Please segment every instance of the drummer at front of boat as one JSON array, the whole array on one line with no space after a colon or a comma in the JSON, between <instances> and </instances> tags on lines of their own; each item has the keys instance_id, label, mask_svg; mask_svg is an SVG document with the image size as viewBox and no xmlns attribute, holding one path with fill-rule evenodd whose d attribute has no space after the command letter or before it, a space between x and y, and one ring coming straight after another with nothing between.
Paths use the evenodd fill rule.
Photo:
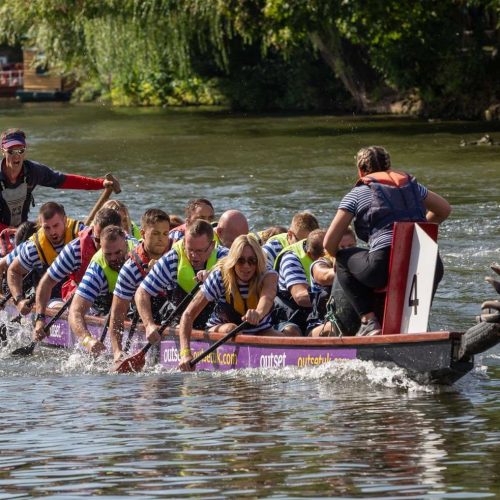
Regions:
<instances>
[{"instance_id":1,"label":"drummer at front of boat","mask_svg":"<svg viewBox=\"0 0 500 500\"><path fill-rule=\"evenodd\" d=\"M387 284L390 252L393 229L393 223L399 221L424 221L440 223L447 219L451 211L451 207L445 199L418 183L414 177L404 172L398 172L391 169L390 154L381 146L371 146L360 150L356 156L356 161L359 179L353 189L342 199L336 214L325 236L324 244L327 251L336 258L337 278L346 296L362 321L357 336L375 335L381 332L381 325L374 311L374 289L383 287ZM353 220L357 238L369 244L367 248L353 248L338 250L338 245L346 229ZM438 255L433 294L443 275L442 261Z\"/></svg>"},{"instance_id":2,"label":"drummer at front of boat","mask_svg":"<svg viewBox=\"0 0 500 500\"><path fill-rule=\"evenodd\" d=\"M312 312L312 301L310 291L311 281L310 272L311 264L317 259L324 255L324 251L322 243L325 231L318 228L309 234L307 238L285 248L276 258L275 267L279 274L278 290L275 302L275 309L273 319L275 328L288 336L308 335L310 329L317 324L309 324L309 317Z\"/></svg>"},{"instance_id":3,"label":"drummer at front of boat","mask_svg":"<svg viewBox=\"0 0 500 500\"><path fill-rule=\"evenodd\" d=\"M103 229L100 235L100 250L95 253L84 275L75 292L73 300L70 306L68 318L71 329L85 348L94 355L98 355L105 350L104 344L98 339L94 339L88 329L85 318L87 313L96 314L91 309L97 299L100 298L102 303L107 303L109 309L119 272L125 261L130 250L135 247L134 242L128 238L125 232L120 226L110 225Z\"/></svg>"},{"instance_id":4,"label":"drummer at front of boat","mask_svg":"<svg viewBox=\"0 0 500 500\"><path fill-rule=\"evenodd\" d=\"M122 336L125 320L136 291L140 284L154 265L171 247L171 241L169 237L170 223L169 215L162 210L153 208L147 210L141 218L141 243L130 252L128 259L120 270L114 291L111 309L110 334L114 358L116 362L120 360L123 354L122 349ZM154 319L158 321L159 310L167 298L162 294L152 300L152 308Z\"/></svg>"},{"instance_id":5,"label":"drummer at front of boat","mask_svg":"<svg viewBox=\"0 0 500 500\"><path fill-rule=\"evenodd\" d=\"M14 259L8 269L7 274L8 285L13 297L13 301L19 312L24 315L30 313L29 299L24 298L23 283L24 276L31 271L40 275L52 264L65 245L75 238L78 233L85 227L83 223L67 217L63 206L55 202L47 202L40 209L39 217L40 229L31 236L29 240L19 247L18 255ZM55 290L55 296L60 296L60 290Z\"/></svg>"},{"instance_id":6,"label":"drummer at front of boat","mask_svg":"<svg viewBox=\"0 0 500 500\"><path fill-rule=\"evenodd\" d=\"M155 265L142 282L137 291L135 297L136 304L145 328L148 339L151 343L159 343L158 327L153 318L151 302L154 297L166 292L172 308L178 306L181 302L195 287L197 282L205 280L209 272L215 265L217 261L228 254L228 249L217 244L214 238L214 230L210 223L204 220L195 220L187 227L184 238L173 245L172 249L163 256ZM195 323L195 328L204 329L212 309L208 306L200 315ZM179 316L183 311L179 310Z\"/></svg>"},{"instance_id":7,"label":"drummer at front of boat","mask_svg":"<svg viewBox=\"0 0 500 500\"><path fill-rule=\"evenodd\" d=\"M204 220L210 223L213 223L215 219L215 213L213 205L208 199L202 198L197 198L199 199L190 200L185 209L185 222L182 224L177 226L170 231L170 239L174 243L183 238L187 227L196 220Z\"/></svg>"},{"instance_id":8,"label":"drummer at front of boat","mask_svg":"<svg viewBox=\"0 0 500 500\"><path fill-rule=\"evenodd\" d=\"M336 275L335 264L335 260L327 252L311 264L311 281L312 311L308 322L316 324L309 332L309 336L330 336L339 334L334 324L330 321L325 321L325 316L327 312L327 304L330 298L333 283ZM346 231L339 244L339 248L350 248L356 246L356 237L353 229L350 226Z\"/></svg>"},{"instance_id":9,"label":"drummer at front of boat","mask_svg":"<svg viewBox=\"0 0 500 500\"><path fill-rule=\"evenodd\" d=\"M308 212L301 212L294 215L291 222L290 227L286 232L270 237L263 246L263 249L267 255L268 265L268 269L273 269L276 261L277 257L283 249L299 241L307 238L311 231L318 229L319 227L318 221L314 215Z\"/></svg>"},{"instance_id":10,"label":"drummer at front of boat","mask_svg":"<svg viewBox=\"0 0 500 500\"><path fill-rule=\"evenodd\" d=\"M41 163L26 159L27 146L25 133L19 129L8 129L1 134L1 147L3 156L0 174L0 230L9 227L17 227L23 222L27 220L30 206L34 206L33 191L37 185L61 189L98 190L114 185L112 181L99 178L93 178L70 174L65 174L54 170Z\"/></svg>"},{"instance_id":11,"label":"drummer at front of boat","mask_svg":"<svg viewBox=\"0 0 500 500\"><path fill-rule=\"evenodd\" d=\"M194 321L203 309L210 303L216 304L206 326L210 332L228 333L244 320L250 324L242 333L271 336L284 336L272 328L272 313L278 278L276 271L267 269L266 256L254 235L241 235L235 239L227 256L220 260L204 282L200 290L182 314L179 331L180 343L180 358L179 368L186 372L194 369L190 364L192 357L190 346L190 339Z\"/></svg>"},{"instance_id":12,"label":"drummer at front of boat","mask_svg":"<svg viewBox=\"0 0 500 500\"><path fill-rule=\"evenodd\" d=\"M68 300L72 295L81 281L92 258L100 248L100 235L103 229L109 225L121 225L121 216L117 211L109 208L101 208L95 215L92 226L86 227L77 234L79 235L65 246L45 273L37 286L35 307L37 312L33 335L33 339L38 341L43 339L47 334L44 330L46 308L51 304L50 299L54 296L53 289L63 282L60 297L63 301Z\"/></svg>"}]
</instances>

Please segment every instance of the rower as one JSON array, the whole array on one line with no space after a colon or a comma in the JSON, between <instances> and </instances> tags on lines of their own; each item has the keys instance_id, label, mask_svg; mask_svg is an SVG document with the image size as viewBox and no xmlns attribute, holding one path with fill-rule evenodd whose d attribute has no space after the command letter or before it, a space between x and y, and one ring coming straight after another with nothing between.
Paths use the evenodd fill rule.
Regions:
<instances>
[{"instance_id":1,"label":"rower","mask_svg":"<svg viewBox=\"0 0 500 500\"><path fill-rule=\"evenodd\" d=\"M151 343L159 342L158 327L153 318L151 304L152 297L156 297L160 294L166 292L173 307L177 306L195 287L197 280L203 281L219 259L227 255L228 249L217 244L212 226L206 220L194 220L186 229L185 237L173 245L172 249L163 256L141 283L135 295L136 304L145 328L148 339ZM195 324L195 328L204 328L211 311L207 308L199 316Z\"/></svg>"},{"instance_id":2,"label":"rower","mask_svg":"<svg viewBox=\"0 0 500 500\"><path fill-rule=\"evenodd\" d=\"M128 208L125 203L115 199L111 199L104 203L103 208L109 208L118 211L121 217L121 226L127 234L139 241L141 237L140 227L131 219L130 214Z\"/></svg>"},{"instance_id":3,"label":"rower","mask_svg":"<svg viewBox=\"0 0 500 500\"><path fill-rule=\"evenodd\" d=\"M312 310L312 304L309 292L311 283L310 272L311 265L315 260L324 255L324 251L322 242L325 234L324 230L318 229L311 232L307 238L285 248L276 258L275 269L279 272L278 291L275 301L275 309L274 322L276 329L288 336L299 336L307 333L311 326L308 322L308 317Z\"/></svg>"},{"instance_id":4,"label":"rower","mask_svg":"<svg viewBox=\"0 0 500 500\"><path fill-rule=\"evenodd\" d=\"M268 266L270 269L274 268L275 261L279 253L285 248L299 241L307 238L310 232L319 228L318 222L315 216L308 212L301 212L294 215L291 222L290 227L287 232L270 237L263 246L263 248L268 257Z\"/></svg>"},{"instance_id":5,"label":"rower","mask_svg":"<svg viewBox=\"0 0 500 500\"><path fill-rule=\"evenodd\" d=\"M101 247L92 258L90 263L84 275L75 292L74 298L70 306L68 318L71 329L84 347L92 354L98 355L106 349L103 343L98 339L93 338L87 327L85 316L90 310L96 299L100 296L104 297L104 301L110 305L113 291L115 287L119 272L125 261L129 251L136 245L128 239L126 234L120 226L110 225L103 229L100 234L100 243Z\"/></svg>"},{"instance_id":6,"label":"rower","mask_svg":"<svg viewBox=\"0 0 500 500\"><path fill-rule=\"evenodd\" d=\"M193 200L189 201L185 209L185 222L174 229L170 231L170 238L173 243L183 238L187 228L194 220L204 220L210 223L214 222L215 216L214 208L211 202L207 199L203 198Z\"/></svg>"},{"instance_id":7,"label":"rower","mask_svg":"<svg viewBox=\"0 0 500 500\"><path fill-rule=\"evenodd\" d=\"M17 227L23 222L27 220L30 206L34 206L33 190L38 185L61 189L98 190L114 185L117 181L66 174L54 170L41 163L26 159L27 146L25 133L19 129L8 129L1 134L1 145L3 157L1 165L0 178L0 230L9 227Z\"/></svg>"},{"instance_id":8,"label":"rower","mask_svg":"<svg viewBox=\"0 0 500 500\"><path fill-rule=\"evenodd\" d=\"M308 319L310 327L309 336L330 336L340 333L332 321L324 321L325 315L327 311L327 305L331 295L332 287L335 277L336 272L335 267L335 259L326 253L315 260L311 266L311 284L312 304L313 310ZM353 229L349 227L342 238L338 249L356 247L356 237Z\"/></svg>"},{"instance_id":9,"label":"rower","mask_svg":"<svg viewBox=\"0 0 500 500\"><path fill-rule=\"evenodd\" d=\"M19 247L26 241L36 232L37 228L35 223L30 221L25 221L16 229L12 250L0 259L0 278L2 282L2 293L7 293L8 289L6 274L8 268L19 252ZM23 290L25 291L32 287L32 279L27 284L25 279L23 282ZM7 232L7 229L3 230Z\"/></svg>"},{"instance_id":10,"label":"rower","mask_svg":"<svg viewBox=\"0 0 500 500\"><path fill-rule=\"evenodd\" d=\"M79 232L77 237L65 246L43 276L37 287L36 298L36 320L33 335L33 340L41 340L48 335L44 330L46 309L53 294L53 288L67 279L62 288L62 298L65 302L73 293L81 281L86 270L93 256L100 249L100 234L106 226L121 224L121 216L117 211L109 208L101 208L95 215L92 226L86 228Z\"/></svg>"},{"instance_id":11,"label":"rower","mask_svg":"<svg viewBox=\"0 0 500 500\"><path fill-rule=\"evenodd\" d=\"M119 361L123 354L122 349L122 337L124 322L135 293L138 287L150 270L162 255L171 249L171 242L169 238L170 222L168 214L162 210L152 208L146 211L141 219L141 243L129 253L129 258L120 270L113 294L113 299L111 308L110 335L115 361ZM165 300L165 296L158 296L159 300L153 299L152 303L153 315L158 320L159 309Z\"/></svg>"},{"instance_id":12,"label":"rower","mask_svg":"<svg viewBox=\"0 0 500 500\"><path fill-rule=\"evenodd\" d=\"M198 293L187 307L182 316L179 329L180 349L180 369L186 371L194 369L190 364L192 357L190 346L190 339L194 320L209 302L215 302L216 306L207 323L208 332L218 332L227 334L243 321L249 323L242 331L242 333L269 336L284 336L272 328L272 316L273 302L276 295L277 279L277 273L273 270L267 270L266 256L256 239L251 235L241 235L236 238L229 251L228 256L222 259L217 267L211 272Z\"/></svg>"},{"instance_id":13,"label":"rower","mask_svg":"<svg viewBox=\"0 0 500 500\"><path fill-rule=\"evenodd\" d=\"M238 210L232 210L227 211L222 214L218 221L215 229L215 233L221 245L230 248L234 240L239 236L248 234L249 230L249 227L247 219L243 213Z\"/></svg>"},{"instance_id":14,"label":"rower","mask_svg":"<svg viewBox=\"0 0 500 500\"><path fill-rule=\"evenodd\" d=\"M29 313L31 309L27 304L28 300L24 298L23 285L23 278L29 272L36 269L43 273L54 261L65 245L75 238L79 231L85 227L83 223L67 217L63 206L55 202L47 202L40 208L39 219L41 227L29 240L19 247L19 251L9 267L7 273L8 286L12 294L13 300L20 314L25 315Z\"/></svg>"}]
</instances>

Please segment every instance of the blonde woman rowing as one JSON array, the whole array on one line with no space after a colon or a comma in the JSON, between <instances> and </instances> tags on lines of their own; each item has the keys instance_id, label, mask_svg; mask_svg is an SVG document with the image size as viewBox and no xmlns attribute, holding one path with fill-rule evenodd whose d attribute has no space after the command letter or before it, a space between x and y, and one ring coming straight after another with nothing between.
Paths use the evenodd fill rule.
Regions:
<instances>
[{"instance_id":1,"label":"blonde woman rowing","mask_svg":"<svg viewBox=\"0 0 500 500\"><path fill-rule=\"evenodd\" d=\"M194 320L209 302L216 302L215 308L207 324L207 328L211 332L227 333L236 327L238 323L245 321L253 325L242 332L249 334L283 336L273 329L271 315L276 294L278 277L275 271L266 270L266 256L253 235L241 235L235 239L227 256L221 260L210 274L193 300L182 315L179 332L180 338L180 359L179 368L184 371L191 371L190 361L193 357L190 350L190 338Z\"/></svg>"}]
</instances>

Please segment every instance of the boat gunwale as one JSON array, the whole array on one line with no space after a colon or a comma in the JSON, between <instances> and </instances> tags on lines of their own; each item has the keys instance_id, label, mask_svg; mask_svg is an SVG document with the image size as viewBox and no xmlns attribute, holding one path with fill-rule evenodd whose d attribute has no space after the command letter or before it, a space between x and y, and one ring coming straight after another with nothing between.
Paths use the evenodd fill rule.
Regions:
<instances>
[{"instance_id":1,"label":"boat gunwale","mask_svg":"<svg viewBox=\"0 0 500 500\"><path fill-rule=\"evenodd\" d=\"M257 335L240 334L227 343L234 344L247 344L258 346L274 346L307 347L331 347L354 346L389 344L412 344L424 342L450 341L459 339L464 332L446 331L435 331L433 332L411 333L404 333L366 337L347 336L339 337L278 337ZM214 342L222 338L225 334L192 329L191 341ZM165 331L162 341L170 341L178 339L178 327L168 327ZM103 325L106 319L105 315L101 317L86 314L85 318L88 324ZM50 316L55 315L61 306L47 308L46 315ZM141 332L144 336L144 328L142 324L137 324L137 333ZM124 324L125 335L132 321L128 320ZM68 314L64 313L58 321L67 321Z\"/></svg>"}]
</instances>

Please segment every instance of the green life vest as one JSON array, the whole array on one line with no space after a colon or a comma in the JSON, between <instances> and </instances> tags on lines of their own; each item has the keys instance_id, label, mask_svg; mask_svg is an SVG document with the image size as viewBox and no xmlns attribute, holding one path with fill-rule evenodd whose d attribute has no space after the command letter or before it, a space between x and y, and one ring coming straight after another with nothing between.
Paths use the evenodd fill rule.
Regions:
<instances>
[{"instance_id":1,"label":"green life vest","mask_svg":"<svg viewBox=\"0 0 500 500\"><path fill-rule=\"evenodd\" d=\"M286 233L280 233L280 234L273 236L272 237L268 239L266 243L272 241L277 241L282 245L283 249L289 246L288 238L288 234Z\"/></svg>"},{"instance_id":2,"label":"green life vest","mask_svg":"<svg viewBox=\"0 0 500 500\"><path fill-rule=\"evenodd\" d=\"M282 258L285 253L290 252L294 253L297 256L301 263L304 271L306 275L309 286L311 285L311 274L310 269L313 262L313 259L306 253L305 248L306 241L307 240L303 239L283 249L278 255L275 262L274 269L279 271L279 266Z\"/></svg>"},{"instance_id":3,"label":"green life vest","mask_svg":"<svg viewBox=\"0 0 500 500\"><path fill-rule=\"evenodd\" d=\"M132 221L131 225L132 227L132 236L139 241L140 240L142 239L142 234L141 236L140 228L136 223Z\"/></svg>"},{"instance_id":4,"label":"green life vest","mask_svg":"<svg viewBox=\"0 0 500 500\"><path fill-rule=\"evenodd\" d=\"M178 240L171 248L176 251L178 256L177 279L178 284L186 293L190 293L196 284L195 278L196 274L186 254L184 247L184 240ZM217 245L216 243L206 263L205 269L209 270L217 263Z\"/></svg>"},{"instance_id":5,"label":"green life vest","mask_svg":"<svg viewBox=\"0 0 500 500\"><path fill-rule=\"evenodd\" d=\"M96 262L100 266L104 273L108 284L109 293L113 293L115 288L119 272L111 268L105 259L104 255L101 247L94 255L91 260L91 262ZM130 252L135 246L134 242L130 240L127 240L128 251Z\"/></svg>"}]
</instances>

